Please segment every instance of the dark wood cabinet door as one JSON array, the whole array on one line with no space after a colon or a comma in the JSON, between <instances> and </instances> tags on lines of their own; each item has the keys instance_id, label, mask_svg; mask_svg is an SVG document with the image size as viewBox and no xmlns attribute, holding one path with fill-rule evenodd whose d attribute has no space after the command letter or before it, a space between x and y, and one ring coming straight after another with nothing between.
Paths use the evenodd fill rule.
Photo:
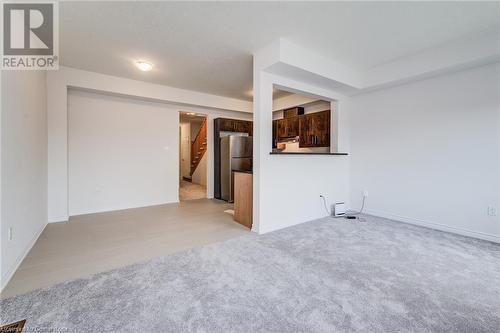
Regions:
<instances>
[{"instance_id":1,"label":"dark wood cabinet door","mask_svg":"<svg viewBox=\"0 0 500 333\"><path fill-rule=\"evenodd\" d=\"M219 126L221 131L234 131L234 120L230 119L220 118L215 120L218 121L219 121Z\"/></svg>"},{"instance_id":2,"label":"dark wood cabinet door","mask_svg":"<svg viewBox=\"0 0 500 333\"><path fill-rule=\"evenodd\" d=\"M238 132L242 133L244 132L248 132L248 126L244 123L239 121L235 121L234 124L234 132Z\"/></svg>"},{"instance_id":3,"label":"dark wood cabinet door","mask_svg":"<svg viewBox=\"0 0 500 333\"><path fill-rule=\"evenodd\" d=\"M314 147L326 147L330 146L330 111L324 111L316 113L313 119L313 125L315 129L314 138Z\"/></svg>"},{"instance_id":4,"label":"dark wood cabinet door","mask_svg":"<svg viewBox=\"0 0 500 333\"><path fill-rule=\"evenodd\" d=\"M293 107L295 108L287 109L283 110L283 118L287 118L296 116L303 115L304 113L304 108L302 107Z\"/></svg>"},{"instance_id":5,"label":"dark wood cabinet door","mask_svg":"<svg viewBox=\"0 0 500 333\"><path fill-rule=\"evenodd\" d=\"M299 135L299 117L297 116L292 117L286 118L287 127L288 131L288 137L295 137Z\"/></svg>"},{"instance_id":6,"label":"dark wood cabinet door","mask_svg":"<svg viewBox=\"0 0 500 333\"><path fill-rule=\"evenodd\" d=\"M308 147L312 147L313 143L313 138L312 140L313 132L313 120L311 116L309 115L305 115L300 118L299 123L299 147L304 148Z\"/></svg>"},{"instance_id":7,"label":"dark wood cabinet door","mask_svg":"<svg viewBox=\"0 0 500 333\"><path fill-rule=\"evenodd\" d=\"M299 143L299 147L303 148L310 147L326 147L330 146L330 110L326 111L318 112L316 113L306 114L300 117L299 127L300 137Z\"/></svg>"},{"instance_id":8,"label":"dark wood cabinet door","mask_svg":"<svg viewBox=\"0 0 500 333\"><path fill-rule=\"evenodd\" d=\"M276 121L276 133L277 139L278 141L286 137L286 130L285 119L280 119Z\"/></svg>"},{"instance_id":9,"label":"dark wood cabinet door","mask_svg":"<svg viewBox=\"0 0 500 333\"><path fill-rule=\"evenodd\" d=\"M283 139L295 137L299 135L299 117L289 117L291 118L287 118L275 120L276 124L276 137L278 141Z\"/></svg>"},{"instance_id":10,"label":"dark wood cabinet door","mask_svg":"<svg viewBox=\"0 0 500 333\"><path fill-rule=\"evenodd\" d=\"M277 124L278 120L273 120L272 125L272 138L273 140L272 147L275 148L277 147L278 138L277 133Z\"/></svg>"}]
</instances>

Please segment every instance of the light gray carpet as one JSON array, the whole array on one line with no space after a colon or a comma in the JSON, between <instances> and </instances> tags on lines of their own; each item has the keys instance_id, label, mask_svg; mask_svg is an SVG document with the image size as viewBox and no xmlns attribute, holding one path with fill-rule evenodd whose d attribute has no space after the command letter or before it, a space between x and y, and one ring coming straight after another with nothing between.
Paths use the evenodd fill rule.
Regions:
<instances>
[{"instance_id":1,"label":"light gray carpet","mask_svg":"<svg viewBox=\"0 0 500 333\"><path fill-rule=\"evenodd\" d=\"M63 330L69 332L363 332L500 332L500 245L367 216L366 223L329 219L318 220L261 236L247 236L99 274L87 279L76 280L1 301L1 322L7 322L27 318L27 329Z\"/></svg>"}]
</instances>

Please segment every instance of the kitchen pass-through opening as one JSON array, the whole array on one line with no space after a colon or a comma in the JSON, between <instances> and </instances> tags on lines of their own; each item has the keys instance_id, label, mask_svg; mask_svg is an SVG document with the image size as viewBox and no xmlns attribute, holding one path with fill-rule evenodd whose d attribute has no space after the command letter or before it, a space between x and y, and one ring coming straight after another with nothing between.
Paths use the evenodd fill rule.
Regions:
<instances>
[{"instance_id":1,"label":"kitchen pass-through opening","mask_svg":"<svg viewBox=\"0 0 500 333\"><path fill-rule=\"evenodd\" d=\"M272 153L277 154L281 153L308 154L328 154L336 151L336 142L337 132L334 121L335 101L310 96L310 95L286 91L275 87L273 98L272 127Z\"/></svg>"}]
</instances>

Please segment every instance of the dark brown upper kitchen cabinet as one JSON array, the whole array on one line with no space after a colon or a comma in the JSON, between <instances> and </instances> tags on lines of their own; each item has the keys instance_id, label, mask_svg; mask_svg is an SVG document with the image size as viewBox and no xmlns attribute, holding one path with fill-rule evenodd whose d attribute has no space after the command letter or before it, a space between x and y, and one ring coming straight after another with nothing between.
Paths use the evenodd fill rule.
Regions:
<instances>
[{"instance_id":1,"label":"dark brown upper kitchen cabinet","mask_svg":"<svg viewBox=\"0 0 500 333\"><path fill-rule=\"evenodd\" d=\"M304 108L302 107L296 107L292 108L283 110L283 118L287 118L296 116L303 115L304 113Z\"/></svg>"},{"instance_id":2,"label":"dark brown upper kitchen cabinet","mask_svg":"<svg viewBox=\"0 0 500 333\"><path fill-rule=\"evenodd\" d=\"M215 127L220 131L234 132L245 133L249 133L250 137L252 134L252 122L248 121L233 119L222 118L218 118L216 119L215 120Z\"/></svg>"},{"instance_id":3,"label":"dark brown upper kitchen cabinet","mask_svg":"<svg viewBox=\"0 0 500 333\"><path fill-rule=\"evenodd\" d=\"M307 114L300 114L296 116L288 116L287 118L279 119L273 121L273 148L277 148L277 143L281 141L299 136L299 148L326 147L330 147L330 110L328 110L319 112Z\"/></svg>"},{"instance_id":4,"label":"dark brown upper kitchen cabinet","mask_svg":"<svg viewBox=\"0 0 500 333\"><path fill-rule=\"evenodd\" d=\"M299 116L294 116L296 117L292 117L276 120L276 137L278 141L283 139L295 137L299 135Z\"/></svg>"},{"instance_id":5,"label":"dark brown upper kitchen cabinet","mask_svg":"<svg viewBox=\"0 0 500 333\"><path fill-rule=\"evenodd\" d=\"M306 114L300 117L299 124L299 133L300 131L299 147L303 148L310 147L330 147L330 111L328 110L326 111L318 112L316 113Z\"/></svg>"},{"instance_id":6,"label":"dark brown upper kitchen cabinet","mask_svg":"<svg viewBox=\"0 0 500 333\"><path fill-rule=\"evenodd\" d=\"M252 123L248 121L235 121L234 124L234 132L245 133L249 133L249 135L252 135Z\"/></svg>"}]
</instances>

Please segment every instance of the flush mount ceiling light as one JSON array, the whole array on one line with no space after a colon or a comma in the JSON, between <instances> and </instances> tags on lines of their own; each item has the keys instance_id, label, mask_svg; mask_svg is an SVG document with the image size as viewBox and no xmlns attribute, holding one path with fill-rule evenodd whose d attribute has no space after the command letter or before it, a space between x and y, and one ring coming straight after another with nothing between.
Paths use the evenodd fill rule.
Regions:
<instances>
[{"instance_id":1,"label":"flush mount ceiling light","mask_svg":"<svg viewBox=\"0 0 500 333\"><path fill-rule=\"evenodd\" d=\"M152 70L153 66L152 64L147 62L141 61L136 61L135 63L136 67L140 69L141 71L145 71L146 72Z\"/></svg>"},{"instance_id":2,"label":"flush mount ceiling light","mask_svg":"<svg viewBox=\"0 0 500 333\"><path fill-rule=\"evenodd\" d=\"M187 112L186 114L190 116L193 116L197 114L193 112L192 112Z\"/></svg>"}]
</instances>

